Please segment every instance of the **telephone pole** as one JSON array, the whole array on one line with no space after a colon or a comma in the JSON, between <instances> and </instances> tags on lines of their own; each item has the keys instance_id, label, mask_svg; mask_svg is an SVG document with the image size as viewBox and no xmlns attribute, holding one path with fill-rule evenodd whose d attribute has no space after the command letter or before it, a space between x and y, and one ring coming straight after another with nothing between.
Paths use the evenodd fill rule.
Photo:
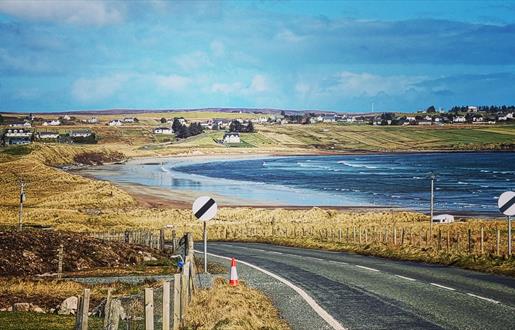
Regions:
<instances>
[{"instance_id":1,"label":"telephone pole","mask_svg":"<svg viewBox=\"0 0 515 330\"><path fill-rule=\"evenodd\" d=\"M20 184L19 209L19 226L18 230L21 231L22 231L23 216L23 204L25 200L25 194L24 190L25 184L22 177L22 179L20 179Z\"/></svg>"}]
</instances>

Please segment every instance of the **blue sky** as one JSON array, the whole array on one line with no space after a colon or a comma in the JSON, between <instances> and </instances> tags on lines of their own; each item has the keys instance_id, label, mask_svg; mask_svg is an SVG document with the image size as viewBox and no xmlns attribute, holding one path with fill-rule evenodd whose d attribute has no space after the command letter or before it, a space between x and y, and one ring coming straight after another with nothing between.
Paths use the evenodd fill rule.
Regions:
<instances>
[{"instance_id":1,"label":"blue sky","mask_svg":"<svg viewBox=\"0 0 515 330\"><path fill-rule=\"evenodd\" d=\"M515 2L502 1L242 1L177 2L163 1L5 1L0 1L0 111L29 111L36 112L118 108L155 109L217 107L236 107L331 110L349 112L375 111L412 111L433 105L446 108L453 105L480 104L515 104Z\"/></svg>"}]
</instances>

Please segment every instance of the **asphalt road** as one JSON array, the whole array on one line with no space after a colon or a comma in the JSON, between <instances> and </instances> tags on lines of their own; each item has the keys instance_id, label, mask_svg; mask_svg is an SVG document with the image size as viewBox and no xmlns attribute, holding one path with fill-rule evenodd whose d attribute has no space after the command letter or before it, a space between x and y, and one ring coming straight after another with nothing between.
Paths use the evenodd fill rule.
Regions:
<instances>
[{"instance_id":1,"label":"asphalt road","mask_svg":"<svg viewBox=\"0 0 515 330\"><path fill-rule=\"evenodd\" d=\"M209 242L208 247L209 253L235 258L253 264L282 277L301 288L313 298L320 306L345 327L351 329L515 329L515 279L487 274L451 267L389 260L346 253L285 247L254 243ZM299 297L293 292L287 293L284 288L280 290L267 284L261 286L272 298L283 315L295 329L311 329L329 328L312 310L306 311L306 304L299 303ZM240 279L256 284L255 276L259 276L263 282L266 275L246 268L243 274L239 266ZM296 305L303 310L295 313ZM203 245L198 244L196 249L201 250Z\"/></svg>"}]
</instances>

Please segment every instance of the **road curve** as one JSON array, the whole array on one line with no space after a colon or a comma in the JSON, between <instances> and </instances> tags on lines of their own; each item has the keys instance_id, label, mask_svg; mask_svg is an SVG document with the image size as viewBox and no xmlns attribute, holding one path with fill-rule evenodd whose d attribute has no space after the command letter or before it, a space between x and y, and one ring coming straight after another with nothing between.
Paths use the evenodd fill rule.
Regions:
<instances>
[{"instance_id":1,"label":"road curve","mask_svg":"<svg viewBox=\"0 0 515 330\"><path fill-rule=\"evenodd\" d=\"M353 329L515 329L515 279L507 277L487 274L451 267L390 260L347 253L286 247L255 243L208 242L208 252L228 257L233 257L257 266L278 275L302 289L336 320L346 328ZM312 325L294 322L294 329L312 329ZM282 295L280 299L299 299L296 297ZM201 250L201 243L196 247Z\"/></svg>"}]
</instances>

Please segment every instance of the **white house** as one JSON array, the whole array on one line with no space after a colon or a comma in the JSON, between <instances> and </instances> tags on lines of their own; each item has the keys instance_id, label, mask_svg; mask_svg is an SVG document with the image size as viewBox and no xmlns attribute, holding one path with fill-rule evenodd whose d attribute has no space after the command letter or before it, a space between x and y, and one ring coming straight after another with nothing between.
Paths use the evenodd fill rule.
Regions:
<instances>
[{"instance_id":1,"label":"white house","mask_svg":"<svg viewBox=\"0 0 515 330\"><path fill-rule=\"evenodd\" d=\"M30 122L24 122L22 123L15 123L8 125L11 127L30 127L32 126Z\"/></svg>"},{"instance_id":2,"label":"white house","mask_svg":"<svg viewBox=\"0 0 515 330\"><path fill-rule=\"evenodd\" d=\"M136 118L132 117L125 117L127 118L123 118L123 122L128 123L132 123L136 122Z\"/></svg>"},{"instance_id":3,"label":"white house","mask_svg":"<svg viewBox=\"0 0 515 330\"><path fill-rule=\"evenodd\" d=\"M449 214L440 214L442 215L433 216L433 223L450 223L454 222L454 216L453 216Z\"/></svg>"},{"instance_id":4,"label":"white house","mask_svg":"<svg viewBox=\"0 0 515 330\"><path fill-rule=\"evenodd\" d=\"M223 142L224 144L231 143L241 143L240 134L237 132L231 132L229 133L225 133L223 138Z\"/></svg>"},{"instance_id":5,"label":"white house","mask_svg":"<svg viewBox=\"0 0 515 330\"><path fill-rule=\"evenodd\" d=\"M11 138L16 137L30 137L32 136L32 132L28 130L22 129L8 129L5 134L5 137Z\"/></svg>"},{"instance_id":6,"label":"white house","mask_svg":"<svg viewBox=\"0 0 515 330\"><path fill-rule=\"evenodd\" d=\"M476 112L478 111L478 107L476 106L468 106L467 109L468 112Z\"/></svg>"},{"instance_id":7,"label":"white house","mask_svg":"<svg viewBox=\"0 0 515 330\"><path fill-rule=\"evenodd\" d=\"M64 115L63 118L63 120L71 120L71 117L68 115Z\"/></svg>"},{"instance_id":8,"label":"white house","mask_svg":"<svg viewBox=\"0 0 515 330\"><path fill-rule=\"evenodd\" d=\"M61 124L60 120L52 120L50 121L46 121L41 124L44 126L59 126Z\"/></svg>"},{"instance_id":9,"label":"white house","mask_svg":"<svg viewBox=\"0 0 515 330\"><path fill-rule=\"evenodd\" d=\"M334 115L324 115L322 121L325 122L336 122L336 116Z\"/></svg>"},{"instance_id":10,"label":"white house","mask_svg":"<svg viewBox=\"0 0 515 330\"><path fill-rule=\"evenodd\" d=\"M87 123L94 124L98 123L98 119L95 117L93 117L89 119L88 118Z\"/></svg>"},{"instance_id":11,"label":"white house","mask_svg":"<svg viewBox=\"0 0 515 330\"><path fill-rule=\"evenodd\" d=\"M458 123L462 123L466 122L466 118L463 116L458 116L453 118L453 122Z\"/></svg>"},{"instance_id":12,"label":"white house","mask_svg":"<svg viewBox=\"0 0 515 330\"><path fill-rule=\"evenodd\" d=\"M173 129L168 127L158 127L153 130L154 134L171 135L173 134Z\"/></svg>"},{"instance_id":13,"label":"white house","mask_svg":"<svg viewBox=\"0 0 515 330\"><path fill-rule=\"evenodd\" d=\"M92 135L92 132L89 130L74 130L76 131L71 131L69 135L71 136L69 137L88 137Z\"/></svg>"},{"instance_id":14,"label":"white house","mask_svg":"<svg viewBox=\"0 0 515 330\"><path fill-rule=\"evenodd\" d=\"M122 121L117 119L109 121L108 125L111 126L120 126L122 125Z\"/></svg>"},{"instance_id":15,"label":"white house","mask_svg":"<svg viewBox=\"0 0 515 330\"><path fill-rule=\"evenodd\" d=\"M39 139L46 140L51 139L55 139L59 138L59 133L55 132L39 132L37 135Z\"/></svg>"}]
</instances>

